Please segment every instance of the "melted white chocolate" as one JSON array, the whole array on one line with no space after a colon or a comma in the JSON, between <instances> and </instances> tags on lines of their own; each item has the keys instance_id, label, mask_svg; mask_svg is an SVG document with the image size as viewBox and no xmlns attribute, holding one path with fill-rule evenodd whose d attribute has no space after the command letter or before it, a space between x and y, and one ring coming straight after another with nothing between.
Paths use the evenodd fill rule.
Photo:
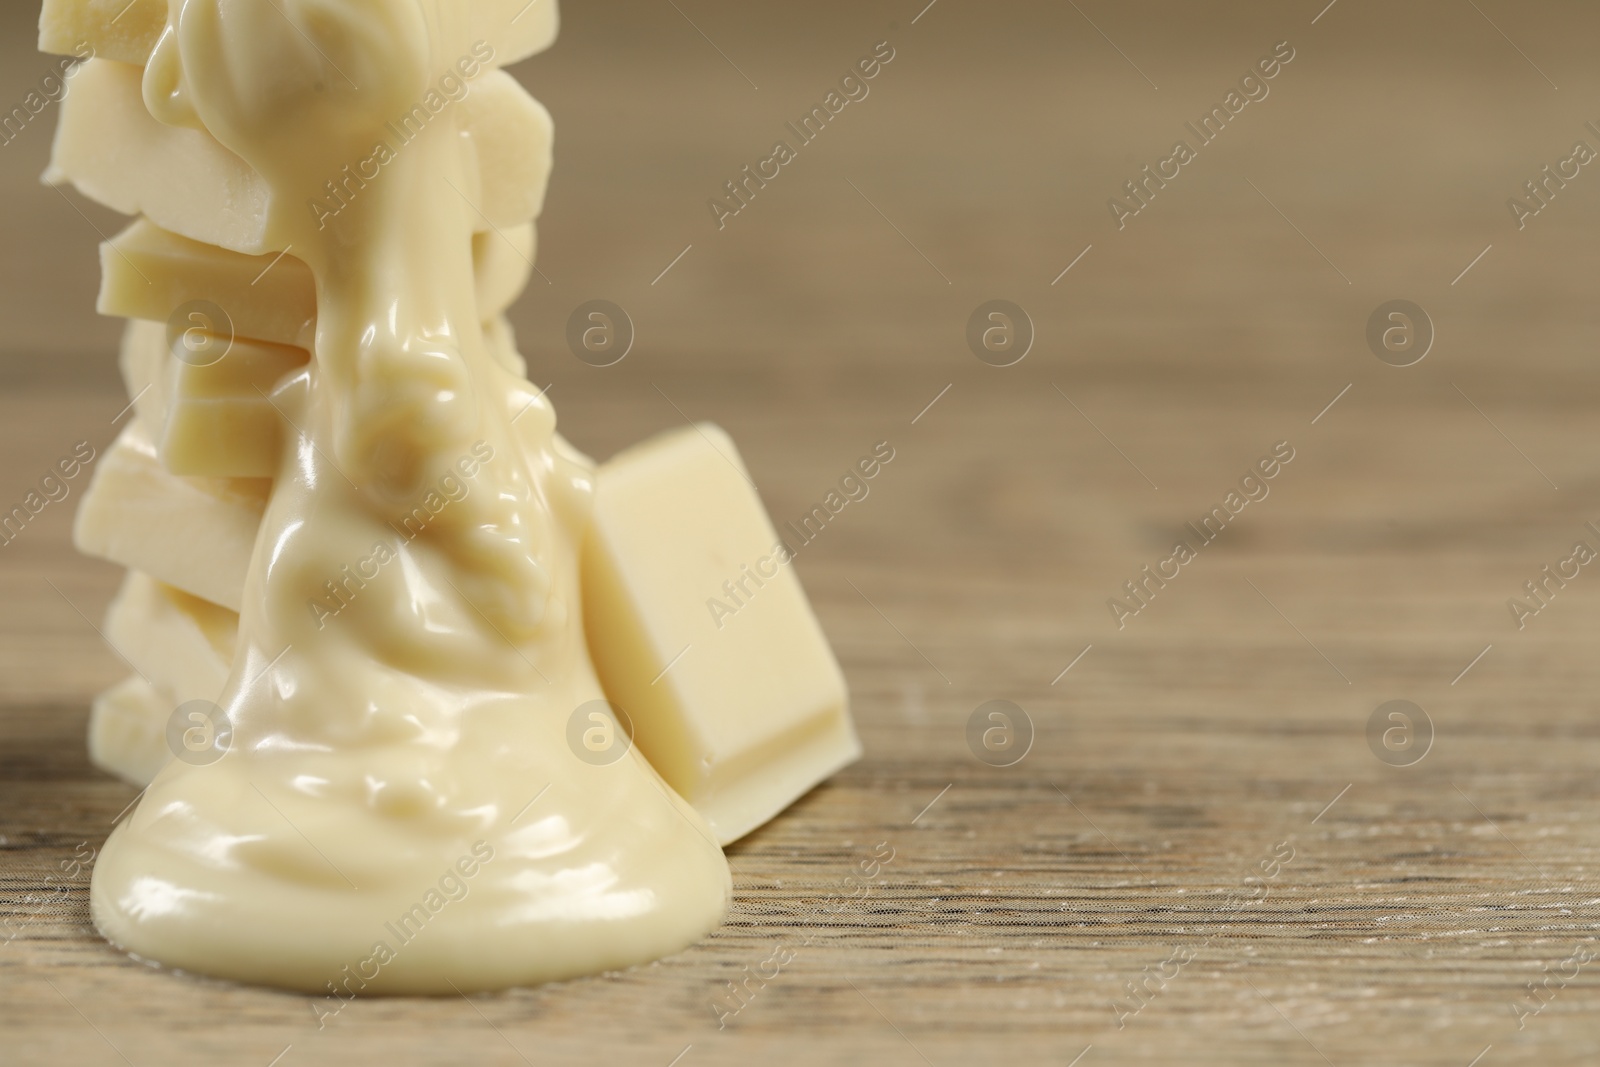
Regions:
<instances>
[{"instance_id":1,"label":"melted white chocolate","mask_svg":"<svg viewBox=\"0 0 1600 1067\"><path fill-rule=\"evenodd\" d=\"M144 73L145 102L160 121L204 129L261 174L275 191L267 235L309 265L317 283L315 358L272 397L291 427L245 587L238 652L222 703L234 730L230 751L207 766L172 760L101 851L92 886L93 919L107 939L144 959L213 976L321 993L470 991L557 979L645 962L688 946L719 922L731 891L727 864L701 818L633 751L605 766L580 760L566 740L573 711L601 695L583 637L577 558L592 496L592 469L556 444L549 402L494 359L483 338L473 288L473 209L456 190L469 188L458 124L447 108L335 217L320 218L306 206L348 162L369 158L385 124L408 111L470 48L465 0L170 0L169 22ZM397 531L420 498L439 485L466 485L414 540ZM336 617L311 608L330 581L343 584L361 560L360 575Z\"/></svg>"}]
</instances>

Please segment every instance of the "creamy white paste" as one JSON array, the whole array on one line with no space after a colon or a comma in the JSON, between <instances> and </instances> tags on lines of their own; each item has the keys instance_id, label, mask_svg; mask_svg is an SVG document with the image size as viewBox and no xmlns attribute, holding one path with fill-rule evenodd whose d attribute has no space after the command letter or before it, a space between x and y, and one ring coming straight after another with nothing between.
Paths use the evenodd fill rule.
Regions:
<instances>
[{"instance_id":1,"label":"creamy white paste","mask_svg":"<svg viewBox=\"0 0 1600 1067\"><path fill-rule=\"evenodd\" d=\"M306 209L347 164L370 157L385 125L405 113L470 51L464 0L170 0L169 24L144 74L145 102L162 122L204 129L258 171L275 190L269 242L308 263L317 281L318 319L313 362L272 396L291 427L246 584L238 653L222 704L235 732L227 755L203 767L172 760L108 841L93 873L92 916L106 938L142 958L192 972L325 994L474 991L563 978L650 961L691 944L719 922L731 892L727 864L703 822L634 751L604 767L578 759L566 741L569 716L600 693L584 639L576 564L593 489L592 468L558 444L549 402L495 359L484 341L474 299L467 152L450 108L402 147L335 217ZM450 476L469 486L410 541L397 532L420 498ZM330 581L349 594L335 618L309 609Z\"/></svg>"}]
</instances>

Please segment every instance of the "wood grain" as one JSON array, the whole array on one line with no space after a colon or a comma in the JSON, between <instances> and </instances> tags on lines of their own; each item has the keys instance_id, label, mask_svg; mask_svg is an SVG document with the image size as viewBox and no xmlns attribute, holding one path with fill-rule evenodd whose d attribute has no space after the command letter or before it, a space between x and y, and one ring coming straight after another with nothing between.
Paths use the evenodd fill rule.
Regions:
<instances>
[{"instance_id":1,"label":"wood grain","mask_svg":"<svg viewBox=\"0 0 1600 1067\"><path fill-rule=\"evenodd\" d=\"M126 671L95 633L118 572L70 548L71 499L48 509L0 557L0 914L19 934L0 949L0 1062L21 1064L774 1063L1546 1064L1592 1062L1600 1052L1598 965L1564 960L1598 951L1600 580L1586 567L1519 631L1506 602L1600 522L1595 298L1600 179L1585 170L1519 231L1504 202L1588 132L1600 81L1588 52L1600 13L1578 4L1512 5L1213 4L809 5L793 11L722 4L569 3L560 45L518 72L557 117L558 165L539 235L542 272L514 313L523 349L575 442L600 456L691 416L729 428L778 520L798 515L879 439L897 456L797 563L847 673L867 756L731 851L737 899L724 927L689 952L642 969L493 997L354 1001L320 1030L308 999L158 973L107 948L88 925L86 876L46 896L46 875L102 840L135 793L88 766L81 745L88 697ZM0 313L0 503L10 504L79 439L107 444L125 401L113 370L114 325L94 319L95 245L119 220L33 184L47 151L47 124L0 149ZM879 39L897 49L871 90L719 232L704 203ZM1221 137L1119 232L1104 204L1281 39L1297 56ZM1120 630L1106 604L1282 440L1296 455L1233 522ZM635 352L613 369L587 368L564 351L565 315L596 295L623 303L639 328ZM1427 359L1403 370L1378 361L1363 338L1372 309L1396 297L1421 303L1438 331ZM995 296L1027 308L1039 339L1016 367L987 367L966 350L967 316ZM1037 736L1017 766L987 767L967 748L968 716L992 698L1024 707ZM1435 739L1421 763L1390 767L1368 747L1367 720L1393 698L1425 708ZM27 53L26 11L7 13L5 99L19 98L45 63ZM720 1025L715 1001L778 953L788 961ZM882 842L894 855L873 880L846 882Z\"/></svg>"}]
</instances>

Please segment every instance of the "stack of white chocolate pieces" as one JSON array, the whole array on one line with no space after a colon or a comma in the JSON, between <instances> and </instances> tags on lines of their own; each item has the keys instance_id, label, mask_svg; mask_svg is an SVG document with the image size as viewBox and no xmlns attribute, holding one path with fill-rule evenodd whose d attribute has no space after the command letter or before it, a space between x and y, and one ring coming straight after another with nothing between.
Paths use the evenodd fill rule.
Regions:
<instances>
[{"instance_id":1,"label":"stack of white chocolate pieces","mask_svg":"<svg viewBox=\"0 0 1600 1067\"><path fill-rule=\"evenodd\" d=\"M120 364L136 413L100 464L79 511L74 535L79 549L130 569L106 621L105 636L137 672L95 699L90 722L90 757L104 769L143 786L168 762L167 721L188 700L219 700L231 671L245 574L288 428L270 398L278 382L307 364L316 332L316 294L310 270L291 254L263 246L268 190L258 175L204 132L161 124L145 109L141 71L167 22L167 0L44 0L40 48L64 55L94 51L72 78L46 178L138 219L102 247L101 313L129 317ZM608 699L631 720L637 744L664 779L700 811L724 844L744 835L859 754L840 671L730 440L714 426L695 426L661 436L618 455L596 471L595 520L584 549L584 608L591 652ZM550 45L557 25L554 0L472 0L473 22L492 57L473 72L460 101L462 126L477 162L466 195L483 222L473 241L478 307L491 347L519 375L523 365L503 314L528 281L551 158L552 125L548 113L500 68ZM735 618L726 615L729 582L744 592Z\"/></svg>"}]
</instances>

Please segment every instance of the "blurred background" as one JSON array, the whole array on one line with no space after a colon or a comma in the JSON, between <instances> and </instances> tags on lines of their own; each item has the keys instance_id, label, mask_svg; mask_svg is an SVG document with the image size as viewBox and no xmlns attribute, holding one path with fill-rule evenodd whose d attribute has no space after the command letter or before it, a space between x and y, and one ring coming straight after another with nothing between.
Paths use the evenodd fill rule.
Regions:
<instances>
[{"instance_id":1,"label":"blurred background","mask_svg":"<svg viewBox=\"0 0 1600 1067\"><path fill-rule=\"evenodd\" d=\"M964 2L737 4L720 0L568 0L557 46L513 70L555 117L557 162L539 227L538 273L511 315L533 381L549 386L565 435L598 458L687 419L719 422L736 440L776 522L802 515L874 442L890 441L897 458L800 558L798 569L845 668L868 757L733 851L738 899L728 926L700 948L643 971L466 1004L373 1002L315 1039L295 998L180 983L135 968L95 939L80 892L43 941L0 948L0 973L27 1062L111 1052L35 975L109 997L108 1036L135 1062L266 1062L287 1042L312 1063L403 1049L427 1062L629 1054L646 1063L771 1061L1018 1062L1441 1063L1579 1062L1600 1050L1591 973L1522 999L1596 930L1599 580L1583 569L1520 628L1507 603L1600 523L1597 271L1600 170L1588 165L1534 201L1523 186L1600 139L1599 7L1575 2ZM0 556L0 858L2 887L105 832L134 792L87 766L80 742L89 697L125 672L93 630L121 572L70 548L71 503L50 508ZM126 400L115 366L120 323L94 315L98 243L125 223L79 196L40 185L56 117L48 110L0 150L0 502L9 507L78 439L109 445ZM1257 500L1132 619L1107 604L1282 441L1294 456ZM709 204L882 43L894 56L824 131L721 227ZM624 307L637 333L626 359L597 369L567 349L567 318L592 298ZM992 698L1024 707L1036 736L1023 762L993 769L967 748L968 716ZM764 958L778 935L818 939L725 1030L706 997ZM8 4L2 16L0 102L19 102L52 62L34 51L35 4ZM1020 307L1035 339L1021 362L995 367L968 344L968 319L996 298ZM899 855L867 907L817 925L815 901L881 839ZM1397 698L1426 710L1431 748L1405 766L1368 744L1375 709ZM1108 202L1183 139L1197 155L1121 227ZM1189 131L1274 50L1291 57L1209 145ZM1369 319L1397 299L1430 345L1417 363L1369 342ZM1285 840L1297 858L1248 912L1216 904ZM1127 1018L1128 986L1181 945L1205 945L1198 958Z\"/></svg>"}]
</instances>

